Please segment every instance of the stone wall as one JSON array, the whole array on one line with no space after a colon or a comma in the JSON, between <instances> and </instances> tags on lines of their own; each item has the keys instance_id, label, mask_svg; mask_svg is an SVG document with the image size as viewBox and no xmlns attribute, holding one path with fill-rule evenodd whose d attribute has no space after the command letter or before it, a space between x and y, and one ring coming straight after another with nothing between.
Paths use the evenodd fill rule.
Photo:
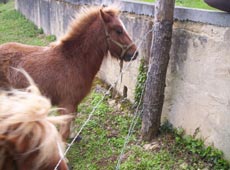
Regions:
<instances>
[{"instance_id":1,"label":"stone wall","mask_svg":"<svg viewBox=\"0 0 230 170\"><path fill-rule=\"evenodd\" d=\"M224 151L226 158L230 160L230 95L230 55L229 51L230 43L230 15L225 13L183 8L176 8L174 15L175 19L170 60L167 75L165 100L162 119L166 118L176 127L181 127L185 129L188 134L193 134L198 128L200 132L199 136L206 140L206 144L211 144ZM140 61L142 57L147 61L149 56L152 37L152 33L145 35L153 26L154 5L149 3L142 3L127 0L120 3L122 11L122 18L131 36L138 45L144 39L140 47L140 57L135 61L131 62L131 65L125 73L122 79L117 85L117 89L121 94L124 87L128 87L128 97L132 102L134 98L134 92ZM29 19L35 23L38 27L42 27L45 33L50 34L54 34L58 37L65 33L70 20L79 9L85 4L90 5L111 4L112 0L105 1L101 0L38 0L34 1L28 0L16 0L16 8L24 14ZM119 62L109 57L103 61L102 69L100 70L99 77L108 83L114 83L119 74ZM124 68L129 64L125 63Z\"/></svg>"}]
</instances>

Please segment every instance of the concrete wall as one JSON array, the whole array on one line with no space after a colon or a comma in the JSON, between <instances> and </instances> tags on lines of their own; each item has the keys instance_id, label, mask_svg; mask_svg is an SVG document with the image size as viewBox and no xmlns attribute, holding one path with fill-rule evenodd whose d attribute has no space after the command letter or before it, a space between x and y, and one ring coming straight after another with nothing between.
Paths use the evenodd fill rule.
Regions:
<instances>
[{"instance_id":1,"label":"concrete wall","mask_svg":"<svg viewBox=\"0 0 230 170\"><path fill-rule=\"evenodd\" d=\"M171 54L166 83L166 95L162 119L166 118L176 127L183 127L188 134L193 134L197 128L200 130L199 136L206 140L206 144L212 144L216 147L224 151L226 158L230 160L230 95L230 55L229 51L230 43L230 15L225 13L183 8L175 8L175 18ZM134 91L141 57L148 61L151 46L152 32L145 36L148 31L152 29L153 23L154 5L147 3L140 3L126 0L121 2L121 8L123 12L122 19L127 27L128 32L138 44L142 42L140 46L140 56L137 60L133 62L123 76L122 82L117 85L117 90L122 92L125 85L128 89L128 97L132 102L134 97ZM58 37L62 35L66 30L70 20L83 4L99 5L103 3L107 5L114 1L110 0L105 1L101 0L38 0L34 1L28 0L16 0L16 8L37 25L43 28L46 34L54 34ZM103 63L99 76L108 83L113 83L119 74L119 62L108 57ZM124 67L129 64L125 62ZM141 39L144 39L143 43Z\"/></svg>"},{"instance_id":2,"label":"concrete wall","mask_svg":"<svg viewBox=\"0 0 230 170\"><path fill-rule=\"evenodd\" d=\"M230 28L226 27L220 27L212 25L207 25L202 23L184 22L176 22L174 26L173 41L173 47L171 51L171 59L168 70L165 105L164 106L164 116L168 118L172 124L178 127L184 127L188 134L193 134L198 127L200 131L199 135L205 139L207 143L212 144L218 148L222 149L225 153L227 158L230 159L230 144L229 146L230 137L230 56L229 50L230 44L229 38L230 34Z\"/></svg>"}]
</instances>

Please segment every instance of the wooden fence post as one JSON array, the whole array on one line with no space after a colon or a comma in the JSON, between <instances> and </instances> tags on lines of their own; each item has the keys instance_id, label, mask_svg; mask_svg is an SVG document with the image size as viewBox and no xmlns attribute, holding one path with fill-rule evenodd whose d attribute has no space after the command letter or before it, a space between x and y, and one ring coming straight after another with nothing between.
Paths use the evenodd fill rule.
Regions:
<instances>
[{"instance_id":1,"label":"wooden fence post","mask_svg":"<svg viewBox=\"0 0 230 170\"><path fill-rule=\"evenodd\" d=\"M173 17L175 2L175 0L158 0L155 4L155 12L154 23L153 38L151 50L151 55L149 61L148 78L147 76L145 91L143 99L143 106L142 129L142 139L149 141L154 138L157 134L160 126L161 115L164 99L164 95L165 83L167 68L169 60L169 54L171 46L171 42L173 21Z\"/></svg>"}]
</instances>

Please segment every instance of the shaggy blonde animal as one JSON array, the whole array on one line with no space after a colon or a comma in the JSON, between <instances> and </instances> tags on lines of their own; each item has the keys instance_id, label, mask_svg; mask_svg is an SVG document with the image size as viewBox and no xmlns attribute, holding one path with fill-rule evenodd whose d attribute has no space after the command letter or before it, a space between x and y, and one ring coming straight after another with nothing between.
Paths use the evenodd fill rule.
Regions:
<instances>
[{"instance_id":1,"label":"shaggy blonde animal","mask_svg":"<svg viewBox=\"0 0 230 170\"><path fill-rule=\"evenodd\" d=\"M64 144L55 126L55 125L65 123L65 121L71 118L70 116L47 116L53 111L50 100L45 97L41 95L39 89L35 85L32 79L28 75L28 74L22 71L29 81L31 85L24 91L20 90L0 91L0 150L3 155L0 156L0 170L7 170L8 165L4 165L7 164L7 154L14 154L18 160L17 166L18 164L19 168L24 169L25 164L25 169L29 167L28 162L30 162L33 170L39 169L40 170L44 170L55 167L60 158L60 152L63 152L64 148ZM67 168L66 164L62 166ZM50 166L51 162L54 165ZM32 153L36 153L35 155ZM65 168L61 169L64 170Z\"/></svg>"}]
</instances>

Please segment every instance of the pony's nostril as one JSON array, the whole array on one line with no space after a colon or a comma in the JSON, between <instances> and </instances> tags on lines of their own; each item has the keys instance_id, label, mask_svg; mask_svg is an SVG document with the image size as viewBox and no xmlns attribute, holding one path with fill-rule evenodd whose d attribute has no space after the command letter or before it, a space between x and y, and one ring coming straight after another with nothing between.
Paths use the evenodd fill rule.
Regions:
<instances>
[{"instance_id":1,"label":"pony's nostril","mask_svg":"<svg viewBox=\"0 0 230 170\"><path fill-rule=\"evenodd\" d=\"M135 60L139 54L139 53L140 52L136 51L133 57L133 60Z\"/></svg>"}]
</instances>

